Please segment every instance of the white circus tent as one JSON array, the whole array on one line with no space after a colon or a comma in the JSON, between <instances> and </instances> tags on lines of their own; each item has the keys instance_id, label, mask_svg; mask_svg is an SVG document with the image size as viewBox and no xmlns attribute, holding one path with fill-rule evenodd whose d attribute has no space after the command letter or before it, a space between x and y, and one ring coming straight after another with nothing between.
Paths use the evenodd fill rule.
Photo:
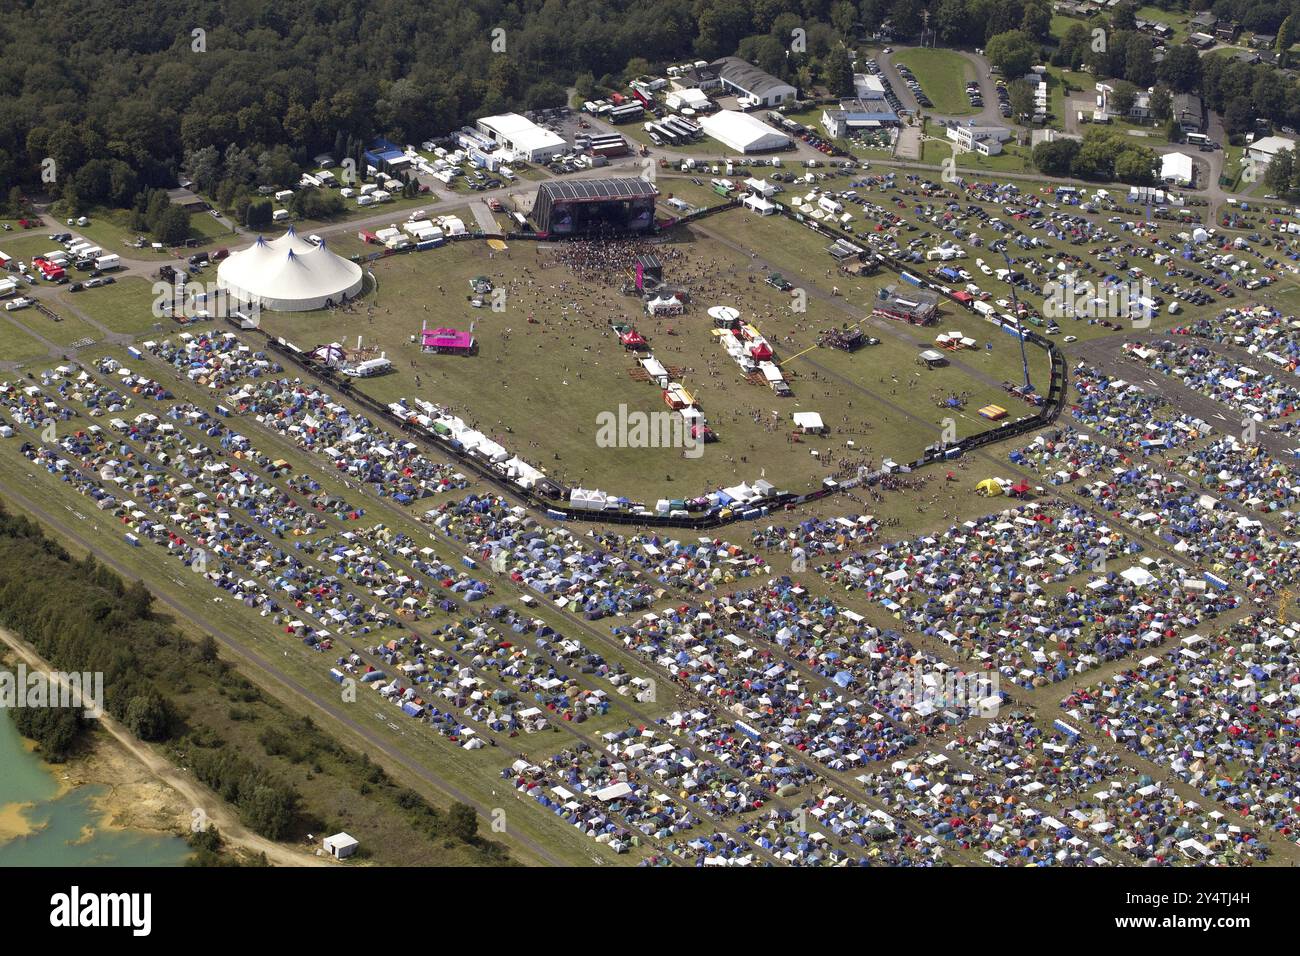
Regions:
<instances>
[{"instance_id":1,"label":"white circus tent","mask_svg":"<svg viewBox=\"0 0 1300 956\"><path fill-rule=\"evenodd\" d=\"M229 256L218 268L218 286L239 303L255 303L273 311L304 311L318 309L350 299L359 293L364 282L360 266L331 252L322 241L319 245L300 238L291 226L281 237L268 241L259 235L252 245Z\"/></svg>"}]
</instances>

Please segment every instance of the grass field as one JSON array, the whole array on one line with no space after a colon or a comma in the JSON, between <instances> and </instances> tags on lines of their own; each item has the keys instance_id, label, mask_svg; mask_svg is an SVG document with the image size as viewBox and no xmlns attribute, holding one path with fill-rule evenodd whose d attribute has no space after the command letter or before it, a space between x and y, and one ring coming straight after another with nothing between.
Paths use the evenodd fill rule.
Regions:
<instances>
[{"instance_id":1,"label":"grass field","mask_svg":"<svg viewBox=\"0 0 1300 956\"><path fill-rule=\"evenodd\" d=\"M22 312L2 312L0 316L0 360L22 364L26 364L48 357L48 348L28 332L26 323L22 321Z\"/></svg>"},{"instance_id":2,"label":"grass field","mask_svg":"<svg viewBox=\"0 0 1300 956\"><path fill-rule=\"evenodd\" d=\"M155 295L152 285L143 278L127 276L108 286L71 293L61 286L50 302L51 308L66 313L72 307L88 315L113 331L135 335L168 328L172 324L153 315L152 306Z\"/></svg>"},{"instance_id":3,"label":"grass field","mask_svg":"<svg viewBox=\"0 0 1300 956\"><path fill-rule=\"evenodd\" d=\"M394 359L396 373L359 383L364 391L383 401L425 396L443 403L491 436L572 484L593 485L634 497L661 494L669 487L687 495L763 473L778 486L801 490L828 473L830 452L843 438L790 440L792 411L818 411L839 436L858 435L855 445L874 454L909 461L939 435L949 417L962 437L988 427L972 410L988 403L1008 404L997 382L1021 378L1019 351L965 314L943 315L942 330L962 329L981 343L979 352L942 370L918 370L916 352L930 346L938 329L913 329L867 318L881 344L852 356L816 347L818 331L868 316L872 297L892 277L881 275L829 296L836 279L825 279L824 239L781 217L760 222L737 210L710 218L703 227L674 233L655 252L668 263L665 276L692 289L689 314L675 319L644 317L636 299L619 295L616 283L581 279L557 261L552 247L520 242L492 259L483 243L461 243L425 254L389 257L373 264L378 293L346 313L263 314L263 328L308 349L334 340L354 346L359 335ZM606 325L611 320L633 322L649 338L656 358L684 370L680 379L698 398L720 440L692 460L676 449L597 448L594 440L596 416L625 404L629 411L663 411L659 389L629 377L633 364ZM703 310L714 304L733 304L768 337L792 384L796 397L785 401L745 381L717 344ZM472 357L424 355L409 340L423 322L474 329L480 352ZM820 286L824 297L810 296L807 314L792 313L789 298L761 281L774 268L796 281ZM506 290L505 312L470 306L468 279L481 273ZM940 409L941 400L965 393L966 411ZM741 249L745 246L764 250L767 263L755 263Z\"/></svg>"},{"instance_id":4,"label":"grass field","mask_svg":"<svg viewBox=\"0 0 1300 956\"><path fill-rule=\"evenodd\" d=\"M965 83L976 78L974 67L960 54L945 49L911 49L897 56L894 61L911 69L934 105L932 112L942 115L967 115L977 111L971 106L965 92Z\"/></svg>"},{"instance_id":5,"label":"grass field","mask_svg":"<svg viewBox=\"0 0 1300 956\"><path fill-rule=\"evenodd\" d=\"M164 260L175 257L170 247L159 250L153 249L150 244L152 238L130 228L130 210L96 208L84 213L90 221L88 226L64 225L61 229L89 239L103 248L106 253L113 253L134 258ZM229 235L214 218L204 213L191 215L191 236L200 242L205 242L218 234ZM146 240L142 245L135 245L142 237Z\"/></svg>"}]
</instances>

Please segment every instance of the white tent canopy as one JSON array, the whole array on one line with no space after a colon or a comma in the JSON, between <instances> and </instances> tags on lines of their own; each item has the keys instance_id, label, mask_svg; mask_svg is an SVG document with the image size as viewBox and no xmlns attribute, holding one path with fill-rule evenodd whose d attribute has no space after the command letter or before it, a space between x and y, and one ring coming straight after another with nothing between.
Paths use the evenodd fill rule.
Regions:
<instances>
[{"instance_id":1,"label":"white tent canopy","mask_svg":"<svg viewBox=\"0 0 1300 956\"><path fill-rule=\"evenodd\" d=\"M793 412L792 417L795 425L805 432L821 432L825 426L822 418L819 413L813 412Z\"/></svg>"},{"instance_id":2,"label":"white tent canopy","mask_svg":"<svg viewBox=\"0 0 1300 956\"><path fill-rule=\"evenodd\" d=\"M335 254L322 242L318 245L299 238L291 226L282 236L269 241L259 236L251 246L229 256L218 268L218 286L239 302L254 303L274 311L304 311L318 309L352 298L360 292L363 282L361 266Z\"/></svg>"},{"instance_id":3,"label":"white tent canopy","mask_svg":"<svg viewBox=\"0 0 1300 956\"><path fill-rule=\"evenodd\" d=\"M741 153L761 152L786 148L792 142L788 136L752 115L730 110L722 110L700 120L700 125L706 134L729 148Z\"/></svg>"}]
</instances>

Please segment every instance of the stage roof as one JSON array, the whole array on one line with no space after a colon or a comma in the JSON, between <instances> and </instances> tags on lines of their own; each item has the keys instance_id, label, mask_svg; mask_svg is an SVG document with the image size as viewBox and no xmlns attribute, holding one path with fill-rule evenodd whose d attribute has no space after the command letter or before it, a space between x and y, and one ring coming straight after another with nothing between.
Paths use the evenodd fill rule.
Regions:
<instances>
[{"instance_id":1,"label":"stage roof","mask_svg":"<svg viewBox=\"0 0 1300 956\"><path fill-rule=\"evenodd\" d=\"M615 179L569 180L558 182L546 182L539 187L539 191L549 194L554 201L570 200L593 201L644 198L653 198L655 194L653 184L637 178L617 178Z\"/></svg>"}]
</instances>

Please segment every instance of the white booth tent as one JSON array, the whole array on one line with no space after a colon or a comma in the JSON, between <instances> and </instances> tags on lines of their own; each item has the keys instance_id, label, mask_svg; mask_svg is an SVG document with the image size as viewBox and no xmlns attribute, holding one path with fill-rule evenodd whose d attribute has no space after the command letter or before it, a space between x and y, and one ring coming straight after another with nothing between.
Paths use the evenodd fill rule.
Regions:
<instances>
[{"instance_id":1,"label":"white booth tent","mask_svg":"<svg viewBox=\"0 0 1300 956\"><path fill-rule=\"evenodd\" d=\"M322 242L318 245L299 238L292 227L281 236L268 242L260 235L251 246L232 254L219 265L217 285L238 303L255 304L274 311L309 311L340 303L355 296L362 290L363 278L360 266L335 254Z\"/></svg>"}]
</instances>

